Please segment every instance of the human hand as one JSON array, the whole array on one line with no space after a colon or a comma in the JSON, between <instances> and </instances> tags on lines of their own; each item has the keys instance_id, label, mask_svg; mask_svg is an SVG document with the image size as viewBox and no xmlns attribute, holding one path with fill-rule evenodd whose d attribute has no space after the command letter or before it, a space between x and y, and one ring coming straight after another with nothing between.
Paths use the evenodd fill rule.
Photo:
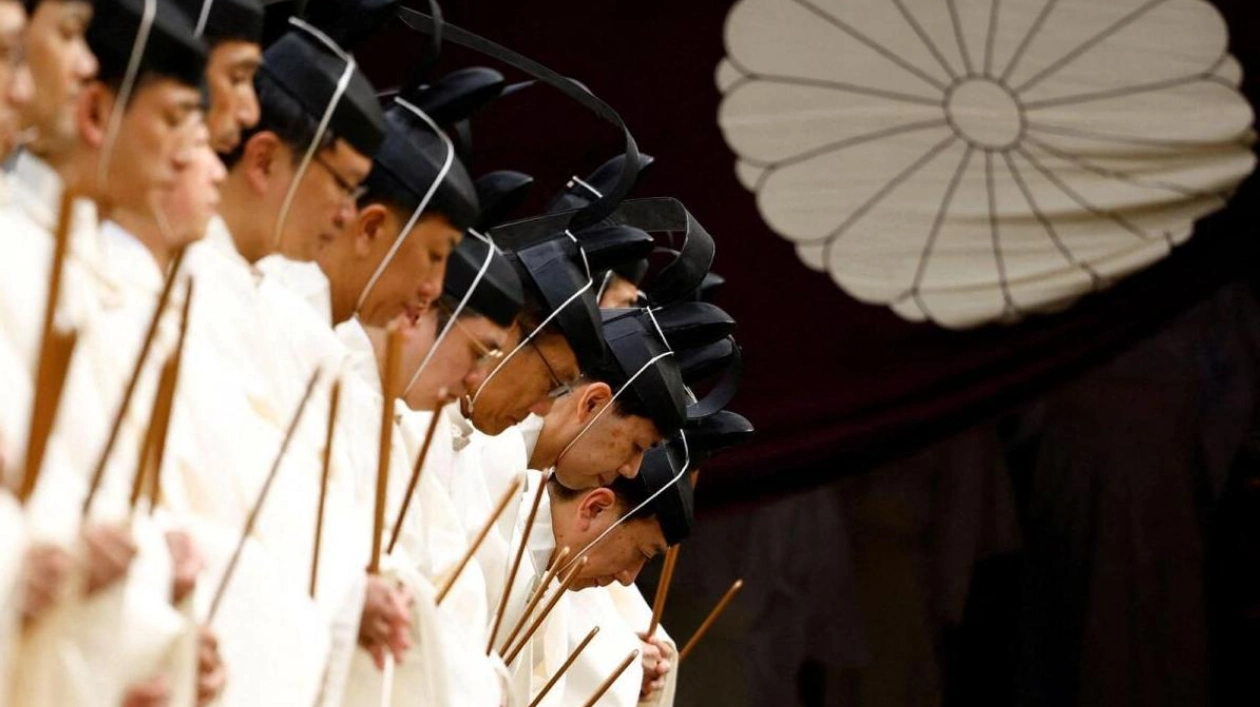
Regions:
<instances>
[{"instance_id":1,"label":"human hand","mask_svg":"<svg viewBox=\"0 0 1260 707\"><path fill-rule=\"evenodd\" d=\"M83 528L82 535L86 551L87 569L86 591L90 595L107 587L125 576L130 564L136 553L136 547L127 528L123 525L103 524L93 524Z\"/></svg>"},{"instance_id":2,"label":"human hand","mask_svg":"<svg viewBox=\"0 0 1260 707\"><path fill-rule=\"evenodd\" d=\"M190 594L195 587L198 576L204 567L204 560L188 533L182 530L172 530L165 533L166 542L171 556L173 573L172 584L172 603L178 605Z\"/></svg>"},{"instance_id":3,"label":"human hand","mask_svg":"<svg viewBox=\"0 0 1260 707\"><path fill-rule=\"evenodd\" d=\"M390 580L377 575L368 575L367 588L360 625L359 644L368 651L379 669L384 669L386 650L392 654L396 663L401 663L403 655L411 646L411 608L413 599L403 587Z\"/></svg>"},{"instance_id":4,"label":"human hand","mask_svg":"<svg viewBox=\"0 0 1260 707\"><path fill-rule=\"evenodd\" d=\"M21 613L23 624L29 626L53 606L64 593L67 579L73 564L68 553L55 545L37 543L28 547L24 557Z\"/></svg>"}]
</instances>

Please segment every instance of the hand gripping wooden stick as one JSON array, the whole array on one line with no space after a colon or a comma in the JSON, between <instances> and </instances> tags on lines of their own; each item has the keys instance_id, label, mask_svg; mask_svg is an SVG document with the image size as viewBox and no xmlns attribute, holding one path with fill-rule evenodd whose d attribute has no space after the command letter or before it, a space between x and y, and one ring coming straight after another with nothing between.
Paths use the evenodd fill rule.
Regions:
<instances>
[{"instance_id":1,"label":"hand gripping wooden stick","mask_svg":"<svg viewBox=\"0 0 1260 707\"><path fill-rule=\"evenodd\" d=\"M510 666L517 656L525 647L559 601L570 588L580 572L588 562L588 558L583 557L570 571L546 605L527 630L520 640L505 659L505 664Z\"/></svg>"},{"instance_id":2,"label":"hand gripping wooden stick","mask_svg":"<svg viewBox=\"0 0 1260 707\"><path fill-rule=\"evenodd\" d=\"M387 503L389 471L391 456L395 402L399 386L398 379L399 360L401 352L401 330L396 323L391 323L388 328L385 361L381 372L382 404L378 452L378 464L371 553L368 570L369 574L379 574L379 569L384 528L385 507Z\"/></svg>"},{"instance_id":3,"label":"hand gripping wooden stick","mask_svg":"<svg viewBox=\"0 0 1260 707\"><path fill-rule=\"evenodd\" d=\"M81 515L86 517L101 483L108 461L117 442L121 427L137 387L142 372L149 356L182 263L186 250L181 248L174 257L156 305L149 322L143 341L112 422L108 436L96 463L82 507Z\"/></svg>"},{"instance_id":4,"label":"hand gripping wooden stick","mask_svg":"<svg viewBox=\"0 0 1260 707\"><path fill-rule=\"evenodd\" d=\"M596 691L590 699L585 703L584 707L594 707L599 700L611 687L630 665L639 655L639 650L636 649L629 654L612 674L605 681Z\"/></svg>"},{"instance_id":5,"label":"hand gripping wooden stick","mask_svg":"<svg viewBox=\"0 0 1260 707\"><path fill-rule=\"evenodd\" d=\"M543 476L537 489L523 529L521 538L508 574L506 583L499 601L486 649L486 655L490 654L502 623L509 598L525 552L536 516L542 499L546 493L548 476Z\"/></svg>"},{"instance_id":6,"label":"hand gripping wooden stick","mask_svg":"<svg viewBox=\"0 0 1260 707\"><path fill-rule=\"evenodd\" d=\"M679 654L677 662L680 664L694 648L699 641L723 612L727 606L742 587L742 579L737 579L723 596Z\"/></svg>"},{"instance_id":7,"label":"hand gripping wooden stick","mask_svg":"<svg viewBox=\"0 0 1260 707\"><path fill-rule=\"evenodd\" d=\"M336 381L331 391L329 412L326 430L326 441L322 452L320 492L318 501L314 543L311 564L308 592L312 599L316 597L317 581L321 552L323 524L328 483L331 465L332 449L339 406L341 383Z\"/></svg>"},{"instance_id":8,"label":"hand gripping wooden stick","mask_svg":"<svg viewBox=\"0 0 1260 707\"><path fill-rule=\"evenodd\" d=\"M550 690L576 660L589 643L593 640L600 630L598 626L591 629L591 630L534 698L530 703L528 707L537 707Z\"/></svg>"},{"instance_id":9,"label":"hand gripping wooden stick","mask_svg":"<svg viewBox=\"0 0 1260 707\"><path fill-rule=\"evenodd\" d=\"M239 539L223 575L215 591L207 617L204 623L208 626L212 623L224 596L247 540L254 528L270 489L281 466L283 459L299 425L307 404L311 398L320 375L320 370L316 369L311 375L304 393L286 431L285 435L262 487L251 509Z\"/></svg>"},{"instance_id":10,"label":"hand gripping wooden stick","mask_svg":"<svg viewBox=\"0 0 1260 707\"><path fill-rule=\"evenodd\" d=\"M570 553L570 548L566 546L560 550L554 561L544 574L543 578L534 591L524 611L515 624L507 639L500 647L500 655L505 655L510 647L527 624L534 610L541 601L547 588L559 572L564 560Z\"/></svg>"},{"instance_id":11,"label":"hand gripping wooden stick","mask_svg":"<svg viewBox=\"0 0 1260 707\"><path fill-rule=\"evenodd\" d=\"M435 604L440 605L464 569L475 554L501 514L514 495L519 491L520 481L516 479L501 497L495 509L486 521L472 544L457 564L454 570L443 584L435 599Z\"/></svg>"},{"instance_id":12,"label":"hand gripping wooden stick","mask_svg":"<svg viewBox=\"0 0 1260 707\"><path fill-rule=\"evenodd\" d=\"M659 625L676 564L680 545L676 544L667 549L661 575L657 587L653 605L653 609L649 627L647 631L647 637L652 637Z\"/></svg>"}]
</instances>

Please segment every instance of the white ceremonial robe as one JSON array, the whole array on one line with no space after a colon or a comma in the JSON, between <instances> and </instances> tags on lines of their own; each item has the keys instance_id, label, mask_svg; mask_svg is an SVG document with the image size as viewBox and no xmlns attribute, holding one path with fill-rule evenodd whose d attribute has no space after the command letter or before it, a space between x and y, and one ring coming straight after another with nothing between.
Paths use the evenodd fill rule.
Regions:
<instances>
[{"instance_id":1,"label":"white ceremonial robe","mask_svg":"<svg viewBox=\"0 0 1260 707\"><path fill-rule=\"evenodd\" d=\"M574 649L594 626L598 626L600 631L565 674L563 704L585 704L605 680L611 675L630 652L641 648L641 641L619 612L606 588L591 588L573 592L568 592L557 612L563 608L569 633L569 650ZM636 658L596 704L602 707L629 706L637 705L643 674L641 658Z\"/></svg>"},{"instance_id":2,"label":"white ceremonial robe","mask_svg":"<svg viewBox=\"0 0 1260 707\"><path fill-rule=\"evenodd\" d=\"M478 569L470 563L439 608L434 603L438 584L466 547L465 532L439 485L437 468L451 463L449 433L438 429L393 553L381 559L384 573L405 585L416 601L412 611L414 649L394 671L393 702L397 705L499 705L502 697L501 682L484 653L484 590ZM350 411L354 441L367 448L358 453L374 462L377 457L382 402L378 366L369 337L356 320L339 324L336 332L350 353L348 369L358 385L343 384L343 414ZM383 552L404 499L422 439L410 439L397 424L392 424L391 462ZM346 705L380 704L382 676L363 650L355 651ZM375 474L373 470L363 492L374 496ZM407 412L398 416L418 415L423 429L431 415Z\"/></svg>"},{"instance_id":3,"label":"white ceremonial robe","mask_svg":"<svg viewBox=\"0 0 1260 707\"><path fill-rule=\"evenodd\" d=\"M7 696L10 689L21 627L21 609L24 565L23 560L27 546L24 514L16 499L6 490L0 489L0 538L5 539L0 545L0 696Z\"/></svg>"},{"instance_id":4,"label":"white ceremonial robe","mask_svg":"<svg viewBox=\"0 0 1260 707\"><path fill-rule=\"evenodd\" d=\"M635 635L646 631L651 622L652 608L635 584L628 587L615 583L597 591L607 592L618 615ZM677 690L679 667L677 658L678 646L663 625L658 625L656 636L671 646L675 655L671 663L671 670L666 676L666 685L648 700L639 702L644 707L672 707Z\"/></svg>"},{"instance_id":5,"label":"white ceremonial robe","mask_svg":"<svg viewBox=\"0 0 1260 707\"><path fill-rule=\"evenodd\" d=\"M45 162L25 151L18 158L8 180L0 210L0 244L5 255L0 260L0 330L24 357L33 374L36 367L54 246L53 235L57 220L62 190L61 178ZM60 328L80 327L91 321L96 299L96 238L97 216L94 204L85 198L73 202L69 239L69 249L62 281L62 292L57 312L57 322Z\"/></svg>"},{"instance_id":6,"label":"white ceremonial robe","mask_svg":"<svg viewBox=\"0 0 1260 707\"><path fill-rule=\"evenodd\" d=\"M284 399L282 336L261 294L262 274L237 252L231 236L221 218L212 219L205 239L190 246L185 265L196 283L190 325L171 430L191 441L168 460L164 500L168 507L187 521L208 565L195 595L195 615L204 618L248 516L275 461L298 401ZM313 495L290 492L319 484L320 450L299 434L286 453L252 536L247 541L212 628L216 633L229 677L221 703L225 705L313 704L322 692L331 648L331 625L324 611L308 596L309 553L299 556L287 542L300 533L313 544L315 509ZM304 411L304 425L324 426L313 404Z\"/></svg>"}]
</instances>

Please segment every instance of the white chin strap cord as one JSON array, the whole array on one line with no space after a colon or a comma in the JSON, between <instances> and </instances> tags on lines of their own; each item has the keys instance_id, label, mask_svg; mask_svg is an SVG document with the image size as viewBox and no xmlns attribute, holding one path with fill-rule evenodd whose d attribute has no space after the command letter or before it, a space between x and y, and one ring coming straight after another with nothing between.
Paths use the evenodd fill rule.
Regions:
<instances>
[{"instance_id":1,"label":"white chin strap cord","mask_svg":"<svg viewBox=\"0 0 1260 707\"><path fill-rule=\"evenodd\" d=\"M619 518L569 560L559 574L563 574L601 542L614 530L654 501L667 490L677 484L690 467L690 451L685 433L680 431L678 436L682 443L684 451L684 461L682 466L672 479L654 492L649 497ZM550 478L550 474L544 481Z\"/></svg>"},{"instance_id":2,"label":"white chin strap cord","mask_svg":"<svg viewBox=\"0 0 1260 707\"><path fill-rule=\"evenodd\" d=\"M145 0L141 18L129 57L128 64L113 107L110 114L99 160L97 174L98 188L107 182L109 165L115 148L125 108L135 87L141 63L157 11L157 0Z\"/></svg>"},{"instance_id":3,"label":"white chin strap cord","mask_svg":"<svg viewBox=\"0 0 1260 707\"><path fill-rule=\"evenodd\" d=\"M215 0L203 0L202 4L194 31L194 38L200 38L203 36L210 12Z\"/></svg>"},{"instance_id":4,"label":"white chin strap cord","mask_svg":"<svg viewBox=\"0 0 1260 707\"><path fill-rule=\"evenodd\" d=\"M685 433L681 429L678 435L682 443L684 451L684 462L681 469L670 482L664 485L636 507L613 523L569 561L565 568L565 571L617 527L652 502L667 489L677 483L690 466L690 452ZM649 367L664 357L675 355L654 314L656 310L652 308L643 308L648 316L661 341L665 343L667 351L652 358L631 377L617 392L610 401L579 433L557 457L557 465L564 454L594 423L604 412L608 410L619 395L641 374ZM688 393L694 401L694 396L688 388Z\"/></svg>"},{"instance_id":5,"label":"white chin strap cord","mask_svg":"<svg viewBox=\"0 0 1260 707\"><path fill-rule=\"evenodd\" d=\"M487 255L467 291L454 309L445 325L430 347L422 361L403 390L403 398L407 395L418 382L422 374L453 327L486 273L496 251L494 244L488 237L470 229L468 234L488 244Z\"/></svg>"},{"instance_id":6,"label":"white chin strap cord","mask_svg":"<svg viewBox=\"0 0 1260 707\"><path fill-rule=\"evenodd\" d=\"M440 186L446 179L454 163L455 151L452 141L423 110L402 98L395 98L395 104L409 111L426 123L442 141L446 149L446 156L437 176L419 202L392 245L365 285L356 303L354 313L358 313L366 301L370 293L394 258Z\"/></svg>"},{"instance_id":7,"label":"white chin strap cord","mask_svg":"<svg viewBox=\"0 0 1260 707\"><path fill-rule=\"evenodd\" d=\"M289 19L290 24L306 32L320 42L345 62L345 67L311 141L307 148L286 192L273 232L273 252L279 252L282 244L283 229L292 206L298 188L326 132L336 108L347 89L356 67L355 59L322 31L299 18L293 17Z\"/></svg>"},{"instance_id":8,"label":"white chin strap cord","mask_svg":"<svg viewBox=\"0 0 1260 707\"><path fill-rule=\"evenodd\" d=\"M586 255L584 250L576 238L570 231L566 230L565 234L577 247L582 259L587 278L587 282L572 294L558 307L550 314L511 351L499 363L486 377L473 395L467 399L468 415L471 416L477 400L488 385L510 360L514 357L540 333L554 319L585 292L589 291L594 284Z\"/></svg>"},{"instance_id":9,"label":"white chin strap cord","mask_svg":"<svg viewBox=\"0 0 1260 707\"><path fill-rule=\"evenodd\" d=\"M666 351L651 358L642 366L622 385L618 389L606 405L602 408L598 412L561 451L557 456L556 461L557 466L566 453L570 450L612 406L615 402L630 385L650 367L665 357L673 356L674 352L658 323L654 315L654 310L650 308L642 309L648 316L661 340L666 346Z\"/></svg>"}]
</instances>

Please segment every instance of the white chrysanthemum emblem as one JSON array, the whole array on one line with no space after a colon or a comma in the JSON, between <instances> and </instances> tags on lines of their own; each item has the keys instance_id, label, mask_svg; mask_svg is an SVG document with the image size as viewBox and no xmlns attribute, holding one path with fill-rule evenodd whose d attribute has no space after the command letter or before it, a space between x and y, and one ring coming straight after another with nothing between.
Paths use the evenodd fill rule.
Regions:
<instances>
[{"instance_id":1,"label":"white chrysanthemum emblem","mask_svg":"<svg viewBox=\"0 0 1260 707\"><path fill-rule=\"evenodd\" d=\"M1237 90L1241 69L1226 50L1226 27L1217 11L1203 0L741 0L726 19L727 57L717 71L723 98L718 121L738 159L737 173L772 229L794 243L804 264L828 272L846 292L865 302L887 304L905 318L963 327L1059 308L1161 258L1191 234L1195 220L1217 209L1253 167L1250 106Z\"/></svg>"}]
</instances>

